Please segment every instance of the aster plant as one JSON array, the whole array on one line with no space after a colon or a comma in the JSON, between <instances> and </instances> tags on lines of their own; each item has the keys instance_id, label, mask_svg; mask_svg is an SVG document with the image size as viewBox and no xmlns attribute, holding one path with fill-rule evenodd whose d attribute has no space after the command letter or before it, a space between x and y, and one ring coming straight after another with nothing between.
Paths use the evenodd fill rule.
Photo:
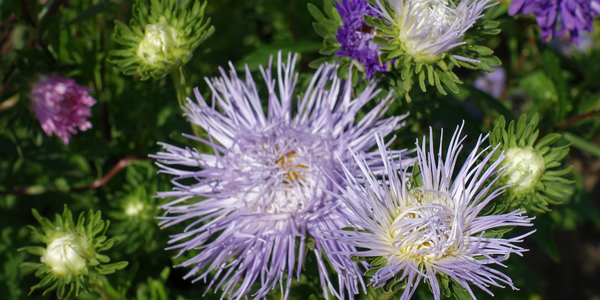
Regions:
<instances>
[{"instance_id":1,"label":"aster plant","mask_svg":"<svg viewBox=\"0 0 600 300\"><path fill-rule=\"evenodd\" d=\"M115 22L115 40L127 48L110 51L111 59L117 69L127 75L139 75L143 81L151 77L157 79L176 71L190 60L195 49L206 39L214 33L214 26L209 27L210 19L203 23L205 10L207 2L188 0L181 1L173 0L153 0L150 5L145 1L136 1L132 8L133 16L130 22L129 26L117 20Z\"/></svg>"},{"instance_id":2,"label":"aster plant","mask_svg":"<svg viewBox=\"0 0 600 300\"><path fill-rule=\"evenodd\" d=\"M380 60L390 68L394 67L400 72L405 90L410 91L416 80L424 93L427 85L435 86L441 94L447 95L444 86L456 94L459 90L457 85L462 83L449 65L474 69L480 69L486 72L494 73L490 66L497 66L501 64L500 60L492 55L494 50L477 44L486 35L495 35L501 31L497 28L499 22L483 19L485 10L495 4L488 0L462 0L457 2L436 0L371 0L377 16L364 15L364 19L369 26L376 28L377 35L372 40L381 47ZM407 100L410 101L410 95L406 93Z\"/></svg>"},{"instance_id":3,"label":"aster plant","mask_svg":"<svg viewBox=\"0 0 600 300\"><path fill-rule=\"evenodd\" d=\"M57 214L54 223L40 215L36 210L32 208L32 213L41 226L41 230L31 227L33 234L46 244L46 248L34 246L19 249L35 255L40 255L40 263L26 262L22 266L36 270L35 275L43 279L38 284L32 287L30 293L37 289L45 289L44 294L55 289L58 298L78 296L81 290L94 290L100 293L118 293L110 287L104 275L113 273L127 266L127 262L120 262L109 264L110 260L108 256L98 253L110 249L119 239L115 237L108 239L105 234L110 222L101 220L101 211L94 212L90 210L86 217L84 213L80 214L77 223L74 223L71 211L65 206L62 216Z\"/></svg>"},{"instance_id":4,"label":"aster plant","mask_svg":"<svg viewBox=\"0 0 600 300\"><path fill-rule=\"evenodd\" d=\"M325 1L325 12L331 18L326 18L324 14L314 5L308 3L308 9L311 14L318 22L313 24L316 32L324 38L324 46L320 51L321 54L330 56L314 60L310 66L317 67L326 61L333 62L341 59L338 76L345 78L347 71L351 65L356 66L355 70L364 72L368 79L380 72L385 72L389 71L386 65L382 64L379 58L380 51L378 49L381 47L373 42L373 38L376 34L374 28L367 25L362 15L376 16L375 12L365 0L342 0L338 2ZM358 79L355 73L353 78Z\"/></svg>"},{"instance_id":5,"label":"aster plant","mask_svg":"<svg viewBox=\"0 0 600 300\"><path fill-rule=\"evenodd\" d=\"M592 32L594 28L592 22L597 15L600 14L600 0L513 0L510 5L508 12L510 16L521 14L525 15L534 14L538 25L541 31L541 40L545 43L550 41L553 37L562 36L568 32L569 34L569 40L579 44L582 33L586 32Z\"/></svg>"},{"instance_id":6,"label":"aster plant","mask_svg":"<svg viewBox=\"0 0 600 300\"><path fill-rule=\"evenodd\" d=\"M531 226L531 220L520 210L498 215L488 215L484 213L491 202L503 192L503 188L495 189L487 181L496 181L500 173L496 169L502 162L503 155L487 169L487 164L492 158L493 154L484 155L477 151L484 139L480 137L464 163L458 165L458 156L462 149L461 128L456 130L444 155L441 145L437 153L432 142L427 145L424 138L421 146L417 145L417 159L410 178L404 170L396 168L397 160L394 155L385 150L382 137L378 137L379 151L384 163L385 169L383 180L374 176L363 155L354 155L361 172L361 178L345 168L343 184L337 187L342 191L339 197L358 218L353 227L330 232L328 238L362 250L346 251L345 254L369 261L372 268L366 272L372 286L390 292L401 292L401 300L411 299L421 281L427 282L436 300L454 294L460 299L470 296L475 299L471 286L472 284L492 295L489 287L506 285L516 289L509 277L488 265L493 264L501 265L512 254L520 255L527 250L515 245L529 234L511 238L502 238L506 229L515 226Z\"/></svg>"},{"instance_id":7,"label":"aster plant","mask_svg":"<svg viewBox=\"0 0 600 300\"><path fill-rule=\"evenodd\" d=\"M490 144L503 150L506 157L500 166L506 169L498 181L497 186L510 185L503 197L505 207L514 208L521 207L525 209L541 212L549 211L548 204L560 204L549 197L561 198L570 191L563 185L574 183L562 177L570 172L571 168L548 170L562 166L560 161L569 153L569 145L558 147L551 147L562 136L557 133L551 133L540 139L539 129L536 129L540 117L536 114L527 122L527 115L522 115L517 122L512 121L506 129L506 120L501 116L496 127L490 135ZM500 159L499 155L495 154L492 161Z\"/></svg>"},{"instance_id":8,"label":"aster plant","mask_svg":"<svg viewBox=\"0 0 600 300\"><path fill-rule=\"evenodd\" d=\"M184 67L192 57L194 51L200 44L214 33L214 26L210 26L210 18L203 23L207 2L202 3L194 0L153 0L149 6L147 0L138 0L133 6L133 17L130 22L129 26L117 20L115 24L115 40L126 48L111 51L109 61L116 65L116 69L127 75L139 75L142 81L151 78L159 79L170 73L177 92L180 106L184 103L189 90Z\"/></svg>"},{"instance_id":9,"label":"aster plant","mask_svg":"<svg viewBox=\"0 0 600 300\"><path fill-rule=\"evenodd\" d=\"M53 134L59 137L65 145L69 143L71 136L78 133L77 128L81 131L85 131L92 128L92 124L87 120L91 115L91 108L97 101L89 95L90 89L79 85L74 80L55 75L41 78L32 85L30 91L31 107L40 123L43 130L49 137Z\"/></svg>"},{"instance_id":10,"label":"aster plant","mask_svg":"<svg viewBox=\"0 0 600 300\"><path fill-rule=\"evenodd\" d=\"M156 194L159 183L156 173L156 167L149 162L132 161L127 168L126 175L126 179L127 183L123 185L124 192L120 192L108 199L112 209L108 214L111 218L119 221L111 227L110 233L115 236L119 236L123 242L119 244L126 254L135 253L141 246L148 254L160 247L161 241L158 236L158 232L157 221L155 217L158 213L158 205L162 204L159 199L152 197Z\"/></svg>"},{"instance_id":11,"label":"aster plant","mask_svg":"<svg viewBox=\"0 0 600 300\"><path fill-rule=\"evenodd\" d=\"M363 279L356 263L335 253L355 250L336 241L323 240L321 232L345 227L352 217L343 206L325 191L334 188L329 173L341 168L333 155L339 156L342 161L352 164L348 149L362 153L373 146L372 133L377 132L387 135L400 127L404 115L381 119L392 101L389 94L356 124L355 120L358 110L378 95L374 81L361 93L353 97L351 82L342 82L336 75L336 65L324 64L316 72L304 93L296 97L294 91L298 77L294 72L297 56L288 55L287 63L283 63L280 51L277 62L277 80L271 75L271 62L267 69L260 67L267 89L268 108L263 110L257 86L247 68L245 82L239 78L231 65L230 76L221 68L222 77L206 80L212 92L213 103L208 105L196 89L197 104L189 99L185 111L190 121L208 132L209 140L187 135L191 139L210 146L215 154L203 154L194 149L162 144L166 151L155 155L163 172L176 176L174 191L158 192L158 197L176 197L173 201L160 207L168 212L160 224L165 227L187 221L191 222L184 232L172 236L170 249L179 249L179 256L192 249L201 249L200 253L180 265L194 267L184 278L199 274L194 281L211 279L209 287L221 288L226 299L241 299L247 297L254 283L260 283L253 295L254 299L263 299L274 287L281 286L283 299L287 299L294 274L299 279L307 251L314 251L325 298L330 292L343 300L347 289L350 299L358 291ZM338 273L338 288L330 280L326 263ZM375 167L382 161L370 153L364 153ZM185 168L167 167L176 164Z\"/></svg>"}]
</instances>

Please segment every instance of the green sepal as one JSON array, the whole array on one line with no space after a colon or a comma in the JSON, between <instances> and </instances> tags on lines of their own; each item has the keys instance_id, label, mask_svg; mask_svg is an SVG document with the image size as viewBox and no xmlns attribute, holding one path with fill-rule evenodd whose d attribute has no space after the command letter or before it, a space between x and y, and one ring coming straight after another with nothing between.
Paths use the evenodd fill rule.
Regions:
<instances>
[{"instance_id":1,"label":"green sepal","mask_svg":"<svg viewBox=\"0 0 600 300\"><path fill-rule=\"evenodd\" d=\"M505 118L501 116L489 136L490 146L498 148L489 163L493 163L498 159L502 151L506 152L512 149L528 149L529 153L534 153L543 159L545 169L533 187L526 191L517 191L510 187L499 197L503 202L502 206L536 211L541 213L549 211L548 204L560 204L549 197L562 198L571 191L563 186L574 182L563 177L571 171L571 167L555 170L548 170L562 166L560 162L569 154L570 144L559 147L551 147L554 143L560 139L561 135L556 133L551 133L540 137L540 132L537 128L540 116L536 114L528 120L527 115L522 115L517 121L513 121L507 126ZM508 175L506 171L496 183L496 188L507 185Z\"/></svg>"}]
</instances>

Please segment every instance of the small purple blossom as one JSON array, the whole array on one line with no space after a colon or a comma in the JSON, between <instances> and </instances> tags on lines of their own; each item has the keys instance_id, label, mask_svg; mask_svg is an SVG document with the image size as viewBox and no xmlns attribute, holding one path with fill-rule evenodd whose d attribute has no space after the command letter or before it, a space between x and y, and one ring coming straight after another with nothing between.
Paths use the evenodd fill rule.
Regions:
<instances>
[{"instance_id":1,"label":"small purple blossom","mask_svg":"<svg viewBox=\"0 0 600 300\"><path fill-rule=\"evenodd\" d=\"M354 155L362 173L361 179L346 169L344 184L337 187L342 191L341 198L360 221L355 222L355 231L336 230L329 233L328 239L338 241L350 247L362 248L362 251L346 251L346 255L362 257L383 257L386 262L372 275L370 284L375 288L381 288L391 279L406 284L400 300L410 299L420 282L428 281L435 299L441 298L437 273L447 276L464 288L475 299L470 283L491 294L489 287L507 285L516 290L510 277L488 266L494 264L501 265L512 254L522 255L527 250L514 245L531 233L512 238L488 237L485 233L506 226L532 226L531 219L518 210L500 215L484 215L484 210L493 199L503 192L503 188L495 190L491 189L500 174L497 170L505 155L490 163L494 150L486 156L477 150L485 138L479 138L474 150L468 156L464 164L457 166L458 156L462 149L461 128L455 131L444 158L441 145L438 153L432 142L427 145L424 138L421 146L417 145L417 160L420 171L418 179L409 184L406 171L396 169L397 161L394 155L385 150L382 137L378 137L379 152L385 164L384 178L375 177L361 155ZM459 168L454 179L455 167Z\"/></svg>"},{"instance_id":2,"label":"small purple blossom","mask_svg":"<svg viewBox=\"0 0 600 300\"><path fill-rule=\"evenodd\" d=\"M91 107L96 103L95 99L88 95L90 88L79 86L73 79L69 79L58 76L50 76L37 81L31 88L32 107L45 133L50 137L53 133L60 137L64 144L68 144L72 134L77 134L77 128L82 131L90 129L93 125L86 119L91 116Z\"/></svg>"},{"instance_id":3,"label":"small purple blossom","mask_svg":"<svg viewBox=\"0 0 600 300\"><path fill-rule=\"evenodd\" d=\"M304 261L308 238L312 238L316 261L325 297L330 292L340 299L353 298L363 284L361 272L355 262L335 253L356 250L336 241L323 239L321 233L347 226L353 217L342 203L326 192L334 188L331 176L342 169L337 157L357 173L349 149L363 153L376 170L384 164L376 153L364 153L376 143L371 137L377 132L387 135L400 127L405 115L381 119L391 103L390 93L356 124L355 117L359 110L379 93L374 80L360 95L353 96L351 81L343 82L336 77L337 66L324 64L316 71L305 92L298 96L293 93L299 76L293 72L297 57L289 55L287 63L282 63L280 51L276 68L277 78L272 78L270 61L268 69L260 68L268 93L268 109L264 111L256 84L247 68L245 80L240 79L230 63L231 72L220 69L221 77L206 81L212 92L212 104L208 104L196 89L197 104L189 99L185 110L190 122L204 129L209 135L208 140L189 135L184 136L212 147L214 154L201 153L194 149L162 144L166 151L155 154L162 172L176 176L174 191L159 192L158 197L177 197L173 201L161 207L169 213L162 218L161 226L169 226L187 221L191 222L182 233L173 235L169 249L180 249L178 256L191 249L201 249L201 252L180 266L194 266L185 279L200 273L193 281L206 280L211 272L210 287L223 290L223 299L245 299L255 283L260 283L253 299L264 299L269 291L279 286L282 290L283 299L287 299L294 274L299 279ZM327 264L338 273L338 287L329 279ZM184 168L166 167L178 164ZM297 107L292 106L297 98Z\"/></svg>"},{"instance_id":4,"label":"small purple blossom","mask_svg":"<svg viewBox=\"0 0 600 300\"><path fill-rule=\"evenodd\" d=\"M362 15L378 16L369 6L365 0L341 0L340 2L336 2L335 6L338 11L343 23L336 36L336 40L341 44L339 51L335 52L335 55L349 57L358 63L358 67L364 70L368 79L377 72L388 72L387 67L379 62L379 53L377 49L381 47L373 42L373 36L376 34L374 28L368 26L364 20Z\"/></svg>"},{"instance_id":5,"label":"small purple blossom","mask_svg":"<svg viewBox=\"0 0 600 300\"><path fill-rule=\"evenodd\" d=\"M596 15L600 14L600 0L515 0L510 4L509 11L509 15L513 16L518 13L526 15L532 13L536 15L537 23L541 30L542 42L547 42L554 37L561 36L566 32L570 32L570 40L578 44L580 41L580 36L583 31L593 32L592 21Z\"/></svg>"},{"instance_id":6,"label":"small purple blossom","mask_svg":"<svg viewBox=\"0 0 600 300\"><path fill-rule=\"evenodd\" d=\"M488 73L484 72L473 82L473 86L478 89L490 95L495 98L500 97L506 88L506 74L505 70L501 67L492 67L495 73Z\"/></svg>"}]
</instances>

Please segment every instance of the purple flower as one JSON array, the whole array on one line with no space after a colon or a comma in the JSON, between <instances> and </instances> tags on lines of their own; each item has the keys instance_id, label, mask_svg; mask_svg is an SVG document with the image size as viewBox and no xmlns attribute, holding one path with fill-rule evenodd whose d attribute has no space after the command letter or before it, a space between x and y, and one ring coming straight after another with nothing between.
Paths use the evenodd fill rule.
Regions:
<instances>
[{"instance_id":1,"label":"purple flower","mask_svg":"<svg viewBox=\"0 0 600 300\"><path fill-rule=\"evenodd\" d=\"M492 67L495 73L487 73L483 72L473 83L474 87L490 95L495 98L499 98L506 88L506 74L505 70L501 67Z\"/></svg>"},{"instance_id":2,"label":"purple flower","mask_svg":"<svg viewBox=\"0 0 600 300\"><path fill-rule=\"evenodd\" d=\"M600 13L600 0L515 0L510 4L509 11L509 15L513 16L518 13L527 15L533 13L536 15L538 25L541 29L542 41L547 42L552 38L556 36L562 36L567 30L570 34L570 39L578 44L581 31L586 31L593 32L593 27L592 22L595 16Z\"/></svg>"},{"instance_id":3,"label":"purple flower","mask_svg":"<svg viewBox=\"0 0 600 300\"><path fill-rule=\"evenodd\" d=\"M335 65L324 64L316 72L304 93L295 96L294 91L298 77L294 72L297 56L288 55L288 63L283 64L279 52L276 81L271 75L271 61L267 69L260 68L267 87L268 108L263 110L260 93L247 68L245 81L239 78L232 65L229 74L220 68L222 77L206 80L212 92L212 103L208 105L196 89L197 104L189 99L185 112L191 122L208 132L208 140L190 135L184 136L212 147L214 154L203 154L194 149L162 144L166 151L155 154L163 173L176 175L174 191L158 193L159 197L177 197L173 201L161 207L169 214L161 218L161 226L168 226L191 220L184 232L172 236L170 249L180 249L178 256L190 249L202 249L199 254L180 265L194 266L185 279L200 273L193 281L204 280L213 272L210 287L223 290L225 299L241 299L247 297L254 283L260 283L253 299L263 299L271 289L281 286L284 300L288 298L290 285L294 274L299 278L307 250L314 250L324 295L328 290L343 300L347 289L350 298L359 291L358 284L363 285L361 272L353 261L335 253L353 251L353 247L322 239L321 232L342 228L353 218L346 207L326 192L334 188L331 176L342 168L336 157L347 164L352 162L349 148L365 154L371 165L382 167L381 159L374 154L364 152L376 143L371 138L376 131L386 135L400 127L404 115L381 119L390 104L391 93L355 124L355 118L360 108L379 94L374 81L359 95L354 98L350 81L344 83L337 78ZM335 288L328 275L326 264L331 266L338 274L339 288ZM178 164L184 168L166 167Z\"/></svg>"},{"instance_id":4,"label":"purple flower","mask_svg":"<svg viewBox=\"0 0 600 300\"><path fill-rule=\"evenodd\" d=\"M475 148L462 165L457 165L459 153L462 149L461 128L454 133L444 158L441 146L439 152L435 152L433 143L427 145L424 136L421 148L417 145L417 159L420 173L413 170L416 179L409 181L404 170L398 170L393 155L385 151L382 138L378 136L379 152L385 164L385 176L382 180L374 176L362 157L357 154L356 159L363 176L359 180L354 173L345 170L345 182L337 188L346 187L340 197L357 217L354 231L337 230L330 232L329 240L343 242L346 246L366 249L362 251L346 251L346 255L384 258L371 262L377 268L370 282L375 288L383 287L390 279L406 285L400 300L410 299L420 282L428 281L435 299L440 300L440 284L436 276L446 276L464 288L475 298L469 285L472 284L491 294L488 287L505 284L515 289L510 277L488 266L492 264L504 266L501 262L507 259L512 252L519 255L528 250L513 245L531 233L508 239L495 236L494 229L500 229L505 226L531 226L531 219L518 210L500 215L484 215L484 210L493 199L503 192L503 188L491 190L493 183L498 179L499 173L496 169L502 161L503 155L495 162L490 162L493 152L486 156L477 150L484 140L480 137ZM456 165L459 169L453 179Z\"/></svg>"},{"instance_id":5,"label":"purple flower","mask_svg":"<svg viewBox=\"0 0 600 300\"><path fill-rule=\"evenodd\" d=\"M594 42L589 33L585 31L580 33L579 40L579 44L572 44L567 36L558 37L554 37L548 44L549 47L555 51L563 56L568 57L573 57L575 53L584 53L588 52L590 48L594 47Z\"/></svg>"},{"instance_id":6,"label":"purple flower","mask_svg":"<svg viewBox=\"0 0 600 300\"><path fill-rule=\"evenodd\" d=\"M335 55L348 57L354 60L359 68L365 71L368 79L377 72L388 72L387 68L379 62L379 56L378 49L380 46L374 43L372 39L375 34L374 28L368 26L363 19L363 15L378 16L369 6L365 0L341 0L340 2L336 2L335 6L339 13L343 23L336 36L336 40L341 44L339 51L335 52Z\"/></svg>"},{"instance_id":7,"label":"purple flower","mask_svg":"<svg viewBox=\"0 0 600 300\"><path fill-rule=\"evenodd\" d=\"M97 103L95 99L88 95L90 88L79 86L73 79L69 79L58 76L50 76L37 81L31 88L32 107L45 133L50 137L53 133L60 137L64 144L68 144L72 134L77 134L76 126L82 131L90 129L93 125L86 119L91 116L91 111L90 107Z\"/></svg>"}]
</instances>

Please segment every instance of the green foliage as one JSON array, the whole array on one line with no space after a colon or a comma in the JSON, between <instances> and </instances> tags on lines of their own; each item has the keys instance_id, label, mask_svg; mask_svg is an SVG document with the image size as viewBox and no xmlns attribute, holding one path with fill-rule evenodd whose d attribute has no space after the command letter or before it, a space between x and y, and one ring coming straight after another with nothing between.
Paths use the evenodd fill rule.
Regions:
<instances>
[{"instance_id":1,"label":"green foliage","mask_svg":"<svg viewBox=\"0 0 600 300\"><path fill-rule=\"evenodd\" d=\"M111 196L108 200L113 209L109 213L111 218L117 221L111 228L110 234L120 237L121 243L117 246L123 249L127 255L136 252L140 246L147 252L151 252L163 246L167 241L158 235L158 220L154 217L160 214L158 207L159 203L158 198L152 197L157 193L158 181L156 171L150 162L136 162L127 167L126 174L126 179L127 183L123 185L123 191L118 191L115 196ZM165 184L161 184L161 190L165 190L170 187Z\"/></svg>"},{"instance_id":2,"label":"green foliage","mask_svg":"<svg viewBox=\"0 0 600 300\"><path fill-rule=\"evenodd\" d=\"M159 142L203 148L186 140L180 133L193 133L174 98L190 96L193 86L208 100L210 92L202 78L219 76L218 66L225 67L230 60L238 71L247 66L256 78L259 64L267 65L269 56L282 48L284 52L301 52L299 86L304 86L311 80L310 67L340 60L339 77L346 78L352 61L332 54L340 47L334 37L341 22L332 0L254 0L184 1L66 0L62 1L0 0L0 296L7 299L55 299L54 293L42 294L52 283L28 293L29 288L42 283L34 275L40 263L18 267L26 261L38 261L20 248L42 245L43 231L31 236L27 225L36 223L30 209L34 208L45 216L63 212L64 202L74 211L102 211L108 235L118 237L120 242L100 253L115 261L128 260L131 265L109 276L98 275L96 281L83 280L89 294L81 293L79 299L200 299L221 299L221 294L207 284L181 279L191 269L170 267L198 253L196 249L174 260L175 251L164 251L170 234L183 231L187 223L161 230L157 225L162 199L153 198L156 192L172 189L169 177L159 173L147 156L160 150ZM600 227L593 167L600 152L597 141L600 131L600 87L596 81L600 76L599 27L592 36L592 47L580 52L571 45L541 44L534 17L509 18L506 3L487 9L485 18L469 30L466 44L452 53L482 60L480 65L444 59L445 66L432 64L433 73L424 64L418 73L416 63L404 60L393 70L378 78L380 94L359 113L359 119L390 92L395 99L385 116L411 113L389 148L394 149L411 148L432 126L435 135L443 127L446 133L465 120L465 154L480 133L492 131L492 139L504 147L531 147L537 152L549 148L543 156L562 165L545 164L544 191L536 186L535 193L519 196L507 190L497 204L484 212L490 214L505 210L509 202L536 213L531 207L544 211L552 203L562 203L547 213L536 215L533 238L537 243L525 257L510 257L505 270L520 291L490 287L496 299L538 299L556 294L554 288L566 285L556 274L581 274L578 265L565 263L570 258L564 247L571 247L579 258L591 244L565 245L559 234L586 235ZM90 118L93 128L75 135L67 147L56 137L46 137L30 107L29 87L39 76L57 74L90 88L90 95L98 100ZM143 67L136 54L147 24L161 22L161 15L169 26L185 25L186 46L181 46L180 59L168 67ZM308 254L300 280L293 279L290 299L324 300L315 259ZM506 73L504 93L494 97L473 87L473 83L498 62L497 55ZM514 139L504 140L502 131L511 131L505 127L524 112L531 118L538 112L538 122L524 121L523 133L530 132L528 139L517 138L518 121L513 127ZM369 289L358 299L398 299L403 285L398 283L385 289ZM355 94L368 84L357 68L352 68ZM413 299L433 299L427 284L421 284ZM162 76L174 71L185 80L179 88ZM485 232L486 237L515 236L520 233L501 230ZM454 291L453 281L441 278L445 296ZM502 115L505 120L497 138L494 121ZM473 289L478 299L492 299L487 293ZM138 215L127 215L126 209L141 208ZM257 91L263 96L266 86L257 81ZM277 288L267 298L282 299ZM569 175L567 162L577 165ZM26 249L40 255L42 247ZM411 104L403 100L408 89ZM565 153L568 143L573 143L571 152ZM577 299L590 296L583 294L570 296ZM560 189L559 195L543 192ZM385 55L389 58L394 50L389 48ZM114 288L96 289L98 284ZM89 272L98 273L94 265Z\"/></svg>"}]
</instances>

